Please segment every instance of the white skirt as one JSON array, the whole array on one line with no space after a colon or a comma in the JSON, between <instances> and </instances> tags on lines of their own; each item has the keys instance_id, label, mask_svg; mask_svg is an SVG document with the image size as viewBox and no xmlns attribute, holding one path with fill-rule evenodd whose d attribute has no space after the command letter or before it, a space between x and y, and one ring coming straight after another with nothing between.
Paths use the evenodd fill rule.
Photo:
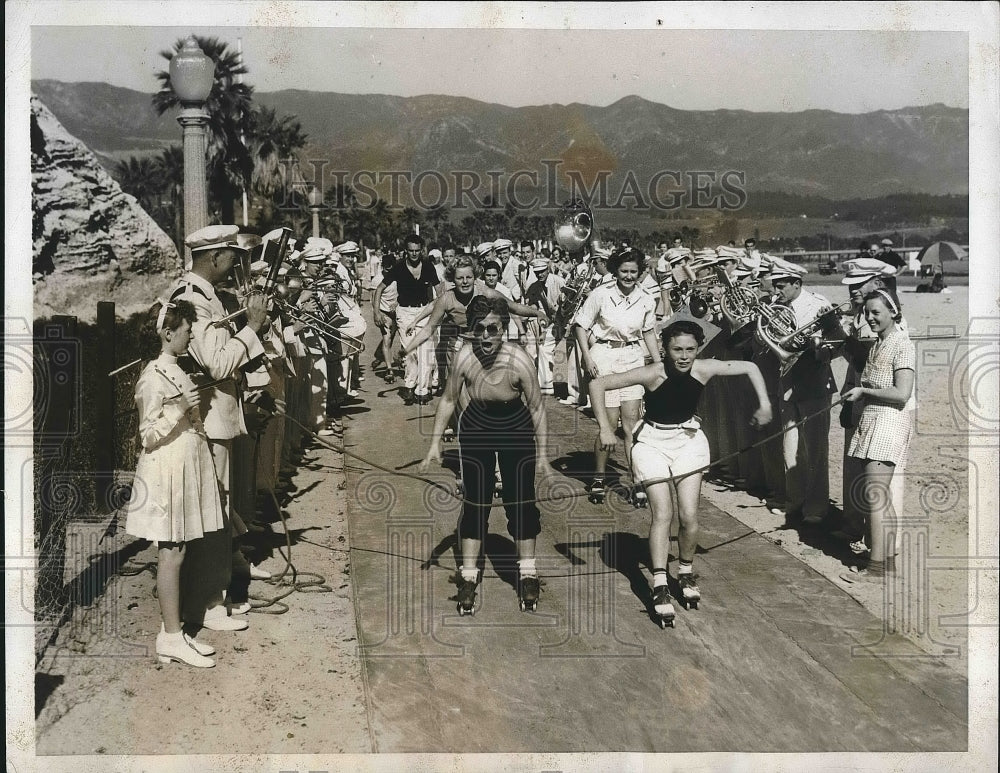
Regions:
<instances>
[{"instance_id":1,"label":"white skirt","mask_svg":"<svg viewBox=\"0 0 1000 773\"><path fill-rule=\"evenodd\" d=\"M142 452L138 460L124 530L130 535L152 541L182 543L201 538L206 533L222 529L224 524L218 480L208 442L203 436L191 431L182 433L169 443L148 452Z\"/></svg>"}]
</instances>

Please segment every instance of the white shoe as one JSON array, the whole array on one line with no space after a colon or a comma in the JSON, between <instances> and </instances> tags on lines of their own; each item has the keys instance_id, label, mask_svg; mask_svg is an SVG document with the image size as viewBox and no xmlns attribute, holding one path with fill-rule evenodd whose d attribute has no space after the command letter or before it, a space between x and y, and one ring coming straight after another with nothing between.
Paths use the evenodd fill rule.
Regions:
<instances>
[{"instance_id":1,"label":"white shoe","mask_svg":"<svg viewBox=\"0 0 1000 773\"><path fill-rule=\"evenodd\" d=\"M185 633L184 636L185 641L202 656L209 656L214 655L216 651L214 647L209 644L200 641L196 638L192 637Z\"/></svg>"},{"instance_id":2,"label":"white shoe","mask_svg":"<svg viewBox=\"0 0 1000 773\"><path fill-rule=\"evenodd\" d=\"M245 630L250 626L246 619L235 619L229 616L225 606L217 606L206 611L202 624L206 628L210 630L221 631L234 631Z\"/></svg>"},{"instance_id":3,"label":"white shoe","mask_svg":"<svg viewBox=\"0 0 1000 773\"><path fill-rule=\"evenodd\" d=\"M327 437L325 436L331 436L335 434L334 430L328 427L321 428L316 434L319 436Z\"/></svg>"},{"instance_id":4,"label":"white shoe","mask_svg":"<svg viewBox=\"0 0 1000 773\"><path fill-rule=\"evenodd\" d=\"M156 637L156 652L158 661L165 664L175 660L196 667L207 668L215 666L215 661L210 658L204 656L190 646L181 632L170 634L161 631Z\"/></svg>"},{"instance_id":5,"label":"white shoe","mask_svg":"<svg viewBox=\"0 0 1000 773\"><path fill-rule=\"evenodd\" d=\"M252 579L259 579L263 580L270 579L273 575L269 572L260 568L251 562L250 567L250 575Z\"/></svg>"},{"instance_id":6,"label":"white shoe","mask_svg":"<svg viewBox=\"0 0 1000 773\"><path fill-rule=\"evenodd\" d=\"M576 406L577 402L575 399L569 397L565 398L562 398L558 400L559 403L566 406Z\"/></svg>"},{"instance_id":7,"label":"white shoe","mask_svg":"<svg viewBox=\"0 0 1000 773\"><path fill-rule=\"evenodd\" d=\"M353 389L346 392L349 397L355 398L359 396L359 391Z\"/></svg>"},{"instance_id":8,"label":"white shoe","mask_svg":"<svg viewBox=\"0 0 1000 773\"><path fill-rule=\"evenodd\" d=\"M241 615L246 614L251 610L252 606L249 601L248 601L237 604L232 604L228 605L228 609L231 615Z\"/></svg>"}]
</instances>

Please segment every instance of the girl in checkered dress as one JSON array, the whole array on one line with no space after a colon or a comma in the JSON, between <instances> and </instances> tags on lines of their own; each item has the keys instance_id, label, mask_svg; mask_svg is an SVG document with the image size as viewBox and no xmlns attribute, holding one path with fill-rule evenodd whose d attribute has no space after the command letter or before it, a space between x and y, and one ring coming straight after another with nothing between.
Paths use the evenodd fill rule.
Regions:
<instances>
[{"instance_id":1,"label":"girl in checkered dress","mask_svg":"<svg viewBox=\"0 0 1000 773\"><path fill-rule=\"evenodd\" d=\"M856 490L850 494L862 512L866 525L866 536L871 549L867 567L841 575L847 581L882 582L885 572L892 569L895 512L889 490L896 465L905 462L913 428L915 349L906 332L897 327L902 318L899 303L890 289L879 289L865 296L865 319L878 338L870 352L861 377L861 385L846 392L843 399L850 402L862 400L864 405L859 423L848 450L848 455L863 460L864 472L858 479Z\"/></svg>"}]
</instances>

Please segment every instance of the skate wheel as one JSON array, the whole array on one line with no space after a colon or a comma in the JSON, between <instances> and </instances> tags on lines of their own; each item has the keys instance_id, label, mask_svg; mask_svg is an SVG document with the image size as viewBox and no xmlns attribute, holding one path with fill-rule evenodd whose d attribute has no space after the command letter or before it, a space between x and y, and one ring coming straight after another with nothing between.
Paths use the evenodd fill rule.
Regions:
<instances>
[{"instance_id":1,"label":"skate wheel","mask_svg":"<svg viewBox=\"0 0 1000 773\"><path fill-rule=\"evenodd\" d=\"M522 599L519 603L520 611L524 612L526 609L526 604Z\"/></svg>"},{"instance_id":2,"label":"skate wheel","mask_svg":"<svg viewBox=\"0 0 1000 773\"><path fill-rule=\"evenodd\" d=\"M459 616L465 616L466 612L464 608L460 605L457 605L457 609Z\"/></svg>"}]
</instances>

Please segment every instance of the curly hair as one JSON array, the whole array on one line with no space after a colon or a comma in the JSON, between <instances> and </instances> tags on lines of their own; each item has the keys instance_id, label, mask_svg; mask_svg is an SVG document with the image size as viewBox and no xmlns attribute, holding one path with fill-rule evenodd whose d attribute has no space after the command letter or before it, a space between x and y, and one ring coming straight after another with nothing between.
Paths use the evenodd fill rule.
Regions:
<instances>
[{"instance_id":1,"label":"curly hair","mask_svg":"<svg viewBox=\"0 0 1000 773\"><path fill-rule=\"evenodd\" d=\"M613 254L607 261L607 268L611 274L616 274L620 267L627 262L635 262L640 272L645 264L645 257L639 250L632 248L626 248Z\"/></svg>"},{"instance_id":2,"label":"curly hair","mask_svg":"<svg viewBox=\"0 0 1000 773\"><path fill-rule=\"evenodd\" d=\"M681 335L690 335L694 337L698 346L703 346L705 339L705 334L703 329L700 324L691 320L679 320L672 323L663 329L661 333L661 338L664 348L668 348L670 340Z\"/></svg>"}]
</instances>

